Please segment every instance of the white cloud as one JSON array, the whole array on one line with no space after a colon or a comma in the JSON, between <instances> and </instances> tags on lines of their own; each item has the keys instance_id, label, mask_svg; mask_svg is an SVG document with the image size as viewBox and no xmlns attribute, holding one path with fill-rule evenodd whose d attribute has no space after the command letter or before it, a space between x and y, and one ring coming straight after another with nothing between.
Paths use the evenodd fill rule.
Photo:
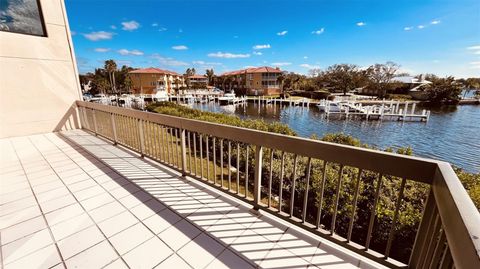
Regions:
<instances>
[{"instance_id":1,"label":"white cloud","mask_svg":"<svg viewBox=\"0 0 480 269\"><path fill-rule=\"evenodd\" d=\"M151 26L153 27L157 27L158 25L158 23L152 23Z\"/></svg>"},{"instance_id":2,"label":"white cloud","mask_svg":"<svg viewBox=\"0 0 480 269\"><path fill-rule=\"evenodd\" d=\"M418 25L417 28L419 29L423 29L426 27L423 25Z\"/></svg>"},{"instance_id":3,"label":"white cloud","mask_svg":"<svg viewBox=\"0 0 480 269\"><path fill-rule=\"evenodd\" d=\"M176 46L172 46L172 49L177 50L188 50L188 47L184 45L178 45Z\"/></svg>"},{"instance_id":4,"label":"white cloud","mask_svg":"<svg viewBox=\"0 0 480 269\"><path fill-rule=\"evenodd\" d=\"M364 22L357 22L356 25L360 27L364 26L367 24Z\"/></svg>"},{"instance_id":5,"label":"white cloud","mask_svg":"<svg viewBox=\"0 0 480 269\"><path fill-rule=\"evenodd\" d=\"M225 52L217 52L215 53L210 53L207 55L208 57L221 58L225 58L229 59L236 58L249 58L250 56L250 54L236 54Z\"/></svg>"},{"instance_id":6,"label":"white cloud","mask_svg":"<svg viewBox=\"0 0 480 269\"><path fill-rule=\"evenodd\" d=\"M253 52L254 55L258 55L259 56L264 54L262 52L254 51Z\"/></svg>"},{"instance_id":7,"label":"white cloud","mask_svg":"<svg viewBox=\"0 0 480 269\"><path fill-rule=\"evenodd\" d=\"M468 47L465 49L472 51L472 53L476 55L480 55L480 45L476 45Z\"/></svg>"},{"instance_id":8,"label":"white cloud","mask_svg":"<svg viewBox=\"0 0 480 269\"><path fill-rule=\"evenodd\" d=\"M185 62L176 60L172 58L166 57L164 57L158 54L153 54L151 57L159 62L160 65L167 66L188 66L189 64Z\"/></svg>"},{"instance_id":9,"label":"white cloud","mask_svg":"<svg viewBox=\"0 0 480 269\"><path fill-rule=\"evenodd\" d=\"M305 56L302 58L307 59L308 59L308 56Z\"/></svg>"},{"instance_id":10,"label":"white cloud","mask_svg":"<svg viewBox=\"0 0 480 269\"><path fill-rule=\"evenodd\" d=\"M117 51L119 54L123 55L127 55L140 56L145 54L143 52L138 50L133 50L121 49Z\"/></svg>"},{"instance_id":11,"label":"white cloud","mask_svg":"<svg viewBox=\"0 0 480 269\"><path fill-rule=\"evenodd\" d=\"M98 52L102 53L107 52L111 50L108 48L95 48L94 51L97 52Z\"/></svg>"},{"instance_id":12,"label":"white cloud","mask_svg":"<svg viewBox=\"0 0 480 269\"><path fill-rule=\"evenodd\" d=\"M405 32L406 31L409 31L413 29L414 28L410 26L408 27L404 27Z\"/></svg>"},{"instance_id":13,"label":"white cloud","mask_svg":"<svg viewBox=\"0 0 480 269\"><path fill-rule=\"evenodd\" d=\"M157 30L160 32L166 31L167 29L168 28L161 27Z\"/></svg>"},{"instance_id":14,"label":"white cloud","mask_svg":"<svg viewBox=\"0 0 480 269\"><path fill-rule=\"evenodd\" d=\"M289 32L285 30L283 31L279 32L276 34L280 36L284 36Z\"/></svg>"},{"instance_id":15,"label":"white cloud","mask_svg":"<svg viewBox=\"0 0 480 269\"><path fill-rule=\"evenodd\" d=\"M193 64L200 65L222 65L222 63L214 62L197 61L196 61L192 61Z\"/></svg>"},{"instance_id":16,"label":"white cloud","mask_svg":"<svg viewBox=\"0 0 480 269\"><path fill-rule=\"evenodd\" d=\"M470 62L471 68L474 69L480 69L480 61L473 61L475 62Z\"/></svg>"},{"instance_id":17,"label":"white cloud","mask_svg":"<svg viewBox=\"0 0 480 269\"><path fill-rule=\"evenodd\" d=\"M125 60L116 60L117 64L125 65L129 66L133 63L131 61Z\"/></svg>"},{"instance_id":18,"label":"white cloud","mask_svg":"<svg viewBox=\"0 0 480 269\"><path fill-rule=\"evenodd\" d=\"M264 49L268 49L272 47L268 44L264 44L262 45L257 45L253 46L253 49L257 50Z\"/></svg>"},{"instance_id":19,"label":"white cloud","mask_svg":"<svg viewBox=\"0 0 480 269\"><path fill-rule=\"evenodd\" d=\"M304 68L311 69L318 69L321 67L317 65L303 64L302 64L299 66Z\"/></svg>"},{"instance_id":20,"label":"white cloud","mask_svg":"<svg viewBox=\"0 0 480 269\"><path fill-rule=\"evenodd\" d=\"M115 33L103 31L96 31L98 32L93 32L85 34L82 35L89 40L94 41L105 40L109 40L113 38L113 36Z\"/></svg>"},{"instance_id":21,"label":"white cloud","mask_svg":"<svg viewBox=\"0 0 480 269\"><path fill-rule=\"evenodd\" d=\"M132 31L138 29L140 26L141 25L137 22L133 20L131 21L123 22L121 23L123 27L121 28L124 30L128 31Z\"/></svg>"},{"instance_id":22,"label":"white cloud","mask_svg":"<svg viewBox=\"0 0 480 269\"><path fill-rule=\"evenodd\" d=\"M113 29L117 29L117 28L115 25L111 25L110 28Z\"/></svg>"},{"instance_id":23,"label":"white cloud","mask_svg":"<svg viewBox=\"0 0 480 269\"><path fill-rule=\"evenodd\" d=\"M468 50L480 50L480 45L477 45L473 46L467 47Z\"/></svg>"},{"instance_id":24,"label":"white cloud","mask_svg":"<svg viewBox=\"0 0 480 269\"><path fill-rule=\"evenodd\" d=\"M271 65L276 66L287 66L293 64L290 62L277 62L275 63L271 63Z\"/></svg>"},{"instance_id":25,"label":"white cloud","mask_svg":"<svg viewBox=\"0 0 480 269\"><path fill-rule=\"evenodd\" d=\"M324 33L325 29L324 28L320 28L320 29L313 31L312 30L312 34L320 35L320 34Z\"/></svg>"},{"instance_id":26,"label":"white cloud","mask_svg":"<svg viewBox=\"0 0 480 269\"><path fill-rule=\"evenodd\" d=\"M434 25L438 24L442 21L438 20L434 20L430 22L432 23L430 24Z\"/></svg>"}]
</instances>

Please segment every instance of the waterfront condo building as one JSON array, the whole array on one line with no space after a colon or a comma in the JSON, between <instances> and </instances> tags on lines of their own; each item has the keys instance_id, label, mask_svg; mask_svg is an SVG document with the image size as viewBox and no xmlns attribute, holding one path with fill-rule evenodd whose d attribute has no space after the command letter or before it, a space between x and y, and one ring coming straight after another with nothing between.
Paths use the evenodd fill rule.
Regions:
<instances>
[{"instance_id":1,"label":"waterfront condo building","mask_svg":"<svg viewBox=\"0 0 480 269\"><path fill-rule=\"evenodd\" d=\"M173 93L185 85L183 76L175 72L167 70L164 70L157 68L150 67L150 68L139 69L129 72L129 76L132 81L132 90L134 94L155 94L156 90L165 90L169 93Z\"/></svg>"},{"instance_id":2,"label":"waterfront condo building","mask_svg":"<svg viewBox=\"0 0 480 269\"><path fill-rule=\"evenodd\" d=\"M208 77L207 77L203 75L190 75L192 76L187 76L186 79L187 80L189 85L194 88L207 88L207 86L209 82Z\"/></svg>"},{"instance_id":3,"label":"waterfront condo building","mask_svg":"<svg viewBox=\"0 0 480 269\"><path fill-rule=\"evenodd\" d=\"M222 73L216 81L216 86L221 88L226 91L234 91L238 94L259 95L269 95L280 94L281 90L281 86L278 77L284 72L279 69L265 66L263 67L256 67Z\"/></svg>"}]
</instances>

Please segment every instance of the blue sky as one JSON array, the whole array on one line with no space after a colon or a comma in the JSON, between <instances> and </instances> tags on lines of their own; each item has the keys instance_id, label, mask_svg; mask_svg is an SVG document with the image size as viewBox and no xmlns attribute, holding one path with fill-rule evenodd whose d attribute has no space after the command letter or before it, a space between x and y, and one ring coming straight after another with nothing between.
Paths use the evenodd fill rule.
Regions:
<instances>
[{"instance_id":1,"label":"blue sky","mask_svg":"<svg viewBox=\"0 0 480 269\"><path fill-rule=\"evenodd\" d=\"M91 71L96 67L102 66L105 59L116 59L119 65L125 64L134 67L158 67L184 73L185 68L194 67L202 74L206 68L213 68L216 74L249 66L271 65L293 72L306 73L312 68L323 68L336 63L352 63L363 67L375 63L393 61L401 65L401 70L414 74L425 72L460 77L480 76L480 0L437 1L430 0L376 1L253 0L171 0L167 1L135 0L65 0L80 73Z\"/></svg>"}]
</instances>

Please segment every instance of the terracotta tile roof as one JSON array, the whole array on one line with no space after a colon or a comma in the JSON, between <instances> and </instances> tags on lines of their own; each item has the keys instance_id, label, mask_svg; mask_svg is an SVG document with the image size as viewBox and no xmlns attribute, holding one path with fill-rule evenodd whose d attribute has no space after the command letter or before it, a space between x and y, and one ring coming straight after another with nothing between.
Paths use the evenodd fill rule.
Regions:
<instances>
[{"instance_id":1,"label":"terracotta tile roof","mask_svg":"<svg viewBox=\"0 0 480 269\"><path fill-rule=\"evenodd\" d=\"M149 67L151 68L146 68L134 70L129 72L129 73L146 74L150 74L148 73L155 74L164 74L180 76L181 75L173 71L165 70L157 68Z\"/></svg>"},{"instance_id":2,"label":"terracotta tile roof","mask_svg":"<svg viewBox=\"0 0 480 269\"><path fill-rule=\"evenodd\" d=\"M257 67L244 69L238 70L233 71L224 73L219 76L227 76L243 74L248 73L282 73L283 71L279 69L266 66L262 66L264 67Z\"/></svg>"}]
</instances>

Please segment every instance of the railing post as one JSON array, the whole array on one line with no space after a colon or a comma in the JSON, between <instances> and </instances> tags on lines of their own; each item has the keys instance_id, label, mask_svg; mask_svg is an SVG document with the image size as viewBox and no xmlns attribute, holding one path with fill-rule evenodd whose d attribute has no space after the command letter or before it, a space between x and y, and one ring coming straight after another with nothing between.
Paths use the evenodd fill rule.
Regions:
<instances>
[{"instance_id":1,"label":"railing post","mask_svg":"<svg viewBox=\"0 0 480 269\"><path fill-rule=\"evenodd\" d=\"M262 167L263 151L263 147L258 145L256 147L255 157L254 186L254 191L253 195L254 201L254 210L258 210L259 209L259 205L261 198L261 187Z\"/></svg>"},{"instance_id":2,"label":"railing post","mask_svg":"<svg viewBox=\"0 0 480 269\"><path fill-rule=\"evenodd\" d=\"M92 109L93 118L94 126L94 132L97 137L98 134L97 122L96 117L96 111Z\"/></svg>"},{"instance_id":3,"label":"railing post","mask_svg":"<svg viewBox=\"0 0 480 269\"><path fill-rule=\"evenodd\" d=\"M113 137L114 143L114 145L117 145L117 133L116 128L115 117L113 113L110 113L111 119L111 125Z\"/></svg>"},{"instance_id":4,"label":"railing post","mask_svg":"<svg viewBox=\"0 0 480 269\"><path fill-rule=\"evenodd\" d=\"M87 114L86 113L86 109L85 107L81 107L82 123L82 128L84 128L88 130L90 129L88 122Z\"/></svg>"},{"instance_id":5,"label":"railing post","mask_svg":"<svg viewBox=\"0 0 480 269\"><path fill-rule=\"evenodd\" d=\"M182 176L186 176L187 166L186 168L187 163L186 150L186 130L184 129L180 129L180 133L181 133L180 137L181 147L181 162ZM207 150L208 152L208 147Z\"/></svg>"},{"instance_id":6,"label":"railing post","mask_svg":"<svg viewBox=\"0 0 480 269\"><path fill-rule=\"evenodd\" d=\"M144 157L145 149L145 141L143 129L143 121L139 119L137 119L138 130L139 134L140 142L140 151L142 159Z\"/></svg>"},{"instance_id":7,"label":"railing post","mask_svg":"<svg viewBox=\"0 0 480 269\"><path fill-rule=\"evenodd\" d=\"M433 239L429 235L429 231L435 216L436 211L435 208L436 207L435 198L432 190L430 190L424 210L421 221L418 228L415 240L412 250L409 262L409 268L417 268L424 261L425 255L425 246L427 245L428 241Z\"/></svg>"}]
</instances>

